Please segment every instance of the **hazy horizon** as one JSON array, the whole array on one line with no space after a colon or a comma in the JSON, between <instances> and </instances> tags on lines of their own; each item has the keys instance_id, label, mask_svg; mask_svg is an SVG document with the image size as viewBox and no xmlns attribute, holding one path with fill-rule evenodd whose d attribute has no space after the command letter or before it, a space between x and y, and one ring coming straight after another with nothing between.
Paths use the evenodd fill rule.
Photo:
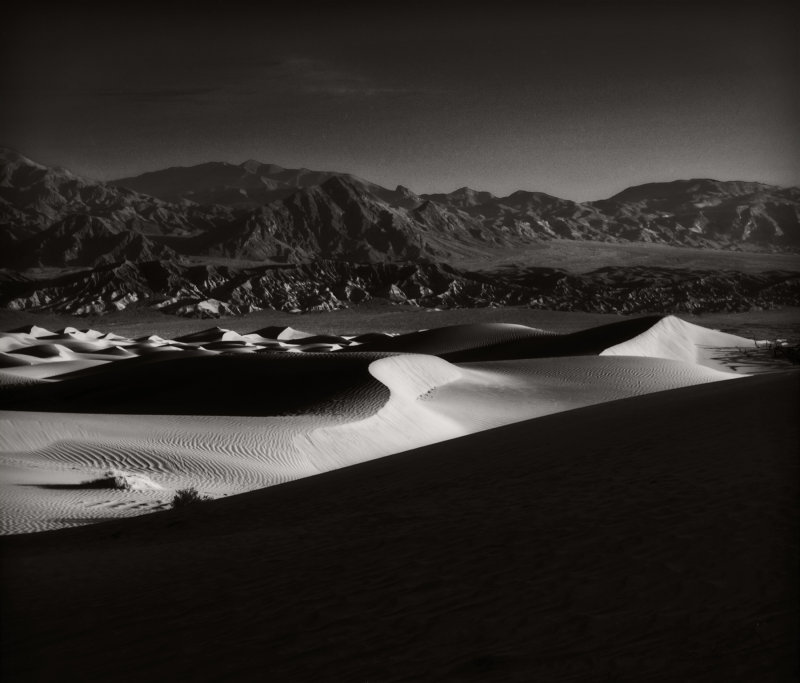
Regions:
<instances>
[{"instance_id":1,"label":"hazy horizon","mask_svg":"<svg viewBox=\"0 0 800 683\"><path fill-rule=\"evenodd\" d=\"M692 178L751 181L783 186L800 186L797 83L800 78L792 10L785 3L761 3L757 13L745 5L674 1L649 5L622 2L576 3L548 7L511 4L426 6L407 2L401 10L350 2L339 5L270 8L234 2L216 10L180 6L164 8L43 7L16 9L2 27L4 59L0 87L7 104L0 112L0 141L34 160L103 181L217 160L238 164L250 158L287 167L346 172L387 187L404 185L419 193L449 192L464 186L505 196L517 190L539 191L578 201L602 199L633 185Z\"/></svg>"}]
</instances>

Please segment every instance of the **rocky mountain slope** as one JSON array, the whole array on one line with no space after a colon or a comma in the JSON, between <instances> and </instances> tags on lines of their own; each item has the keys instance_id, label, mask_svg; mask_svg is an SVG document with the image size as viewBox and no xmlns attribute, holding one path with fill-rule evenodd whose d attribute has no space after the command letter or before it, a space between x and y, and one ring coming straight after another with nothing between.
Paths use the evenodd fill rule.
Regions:
<instances>
[{"instance_id":1,"label":"rocky mountain slope","mask_svg":"<svg viewBox=\"0 0 800 683\"><path fill-rule=\"evenodd\" d=\"M179 259L178 254L168 246L154 241L144 234L123 228L113 219L95 216L71 214L55 223L32 238L23 241L14 251L16 265L21 268L41 266L66 267L108 264L127 260L140 261L150 259Z\"/></svg>"},{"instance_id":2,"label":"rocky mountain slope","mask_svg":"<svg viewBox=\"0 0 800 683\"><path fill-rule=\"evenodd\" d=\"M240 165L213 163L186 168L173 168L105 184L81 178L64 169L44 167L10 150L0 150L0 244L3 266L18 269L39 266L93 266L125 259L136 262L155 259L220 257L274 263L297 263L330 258L361 262L458 262L460 258L555 239L636 242L735 250L800 251L800 190L750 183L695 180L651 184L630 188L606 200L578 203L537 192L520 191L503 198L465 187L448 194L419 195L403 187L390 190L347 174L288 169L252 161Z\"/></svg>"},{"instance_id":3,"label":"rocky mountain slope","mask_svg":"<svg viewBox=\"0 0 800 683\"><path fill-rule=\"evenodd\" d=\"M152 235L185 235L208 229L216 224L230 219L232 211L225 206L201 207L188 203L173 204L120 187L80 177L63 168L43 166L12 150L0 148L0 228L16 242L37 234L70 217L83 216L102 219L117 229Z\"/></svg>"},{"instance_id":4,"label":"rocky mountain slope","mask_svg":"<svg viewBox=\"0 0 800 683\"><path fill-rule=\"evenodd\" d=\"M395 263L357 264L333 261L319 261L300 265L235 268L220 266L188 266L169 261L109 265L44 280L32 280L19 275L0 277L0 306L14 310L48 311L84 315L109 312L134 307L152 308L179 315L205 317L242 314L264 309L298 312L339 309L377 299L403 305L443 308L456 308L517 305L554 310L632 313L652 312L663 313L730 311L800 305L800 273L776 271L752 275L733 271L695 271L661 268L605 268L578 276L559 269L541 268L484 273L464 272L442 264Z\"/></svg>"},{"instance_id":5,"label":"rocky mountain slope","mask_svg":"<svg viewBox=\"0 0 800 683\"><path fill-rule=\"evenodd\" d=\"M437 252L430 246L427 233L431 226L424 220L415 220L415 212L393 206L387 192L384 199L374 192L367 183L343 176L335 176L318 185L298 190L285 199L260 207L228 225L206 233L193 242L191 249L192 253L218 255L236 258L285 262L301 262L321 257L373 262L407 260L435 256Z\"/></svg>"},{"instance_id":6,"label":"rocky mountain slope","mask_svg":"<svg viewBox=\"0 0 800 683\"><path fill-rule=\"evenodd\" d=\"M780 188L753 182L723 182L706 179L695 179L642 185L629 188L605 201L595 202L595 206L610 215L614 214L638 224L651 223L653 231L662 236L671 232L676 236L687 227L691 233L726 243L748 243L793 246L800 244L800 225L798 221L798 208L800 204L800 188Z\"/></svg>"},{"instance_id":7,"label":"rocky mountain slope","mask_svg":"<svg viewBox=\"0 0 800 683\"><path fill-rule=\"evenodd\" d=\"M115 182L121 185L171 201L191 199L200 203L217 202L240 207L257 203L275 205L275 213L262 207L248 218L255 234L251 242L264 241L259 226L282 225L282 215L293 209L281 202L297 191L325 185L330 181L356 188L356 203L348 202L354 210L359 195L367 206L359 207L371 226L392 224L402 231L409 222L417 232L451 232L465 241L490 246L509 242L554 238L609 241L639 241L711 248L736 248L744 244L764 248L800 248L800 189L775 187L757 183L692 180L634 186L604 201L578 203L538 192L518 191L504 198L465 187L448 194L416 194L401 186L392 191L347 174L290 169L249 161L242 165L208 164L186 168L175 168ZM330 227L316 210L306 214L296 211L298 200L289 201L306 227ZM344 244L319 255L328 257L349 251L355 259L363 256L364 249L349 250ZM239 249L243 257L253 249ZM443 255L432 246L432 256ZM389 259L405 254L387 253ZM383 204L376 213L375 203ZM221 249L231 252L230 245ZM334 200L333 207L342 206Z\"/></svg>"},{"instance_id":8,"label":"rocky mountain slope","mask_svg":"<svg viewBox=\"0 0 800 683\"><path fill-rule=\"evenodd\" d=\"M438 202L455 211L462 211L480 222L484 230L514 231L542 239L553 238L623 242L634 241L718 249L737 249L745 246L794 250L800 249L800 189L775 187L758 183L728 182L701 179L649 184L632 187L606 200L578 203L535 192L518 191L503 199L464 188L447 195L430 195Z\"/></svg>"}]
</instances>

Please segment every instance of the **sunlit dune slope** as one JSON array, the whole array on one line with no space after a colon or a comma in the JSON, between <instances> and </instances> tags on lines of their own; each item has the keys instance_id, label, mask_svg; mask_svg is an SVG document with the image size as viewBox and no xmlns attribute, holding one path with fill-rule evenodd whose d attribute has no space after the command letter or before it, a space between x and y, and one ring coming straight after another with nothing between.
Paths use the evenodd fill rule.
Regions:
<instances>
[{"instance_id":1,"label":"sunlit dune slope","mask_svg":"<svg viewBox=\"0 0 800 683\"><path fill-rule=\"evenodd\" d=\"M705 328L682 320L674 316L666 316L638 335L604 350L601 355L630 356L664 358L693 363L718 369L723 366L715 357L717 348L754 348L755 340Z\"/></svg>"}]
</instances>

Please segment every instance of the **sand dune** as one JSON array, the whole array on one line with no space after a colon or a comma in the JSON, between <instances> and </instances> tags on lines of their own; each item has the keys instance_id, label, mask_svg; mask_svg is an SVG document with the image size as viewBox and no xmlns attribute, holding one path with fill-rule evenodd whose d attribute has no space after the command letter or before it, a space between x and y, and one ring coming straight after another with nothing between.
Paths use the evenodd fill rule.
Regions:
<instances>
[{"instance_id":1,"label":"sand dune","mask_svg":"<svg viewBox=\"0 0 800 683\"><path fill-rule=\"evenodd\" d=\"M737 376L679 362L654 359L581 357L492 362L456 365L434 356L405 354L376 361L371 364L369 372L390 389L392 398L376 414L361 421L317 428L306 436L304 450L315 463L324 463L321 470L340 467L514 422L594 404L649 393L733 378Z\"/></svg>"},{"instance_id":2,"label":"sand dune","mask_svg":"<svg viewBox=\"0 0 800 683\"><path fill-rule=\"evenodd\" d=\"M10 352L25 357L31 357L39 359L40 361L63 360L72 360L76 358L75 353L70 349L60 344L50 343L42 343L40 344L32 344L15 350Z\"/></svg>"},{"instance_id":3,"label":"sand dune","mask_svg":"<svg viewBox=\"0 0 800 683\"><path fill-rule=\"evenodd\" d=\"M0 399L0 502L3 533L50 529L147 511L166 505L175 489L192 486L215 497L253 490L523 420L634 396L738 377L720 361L709 362L720 346L738 339L671 319L636 319L562 336L517 324L464 325L393 336L378 334L355 337L309 334L286 328L266 328L247 335L216 327L172 340L151 336L133 340L92 330L16 332L0 337L24 345L4 355L24 363L2 369ZM151 479L161 491L75 491L75 479L89 480L110 469ZM453 362L466 356L473 362Z\"/></svg>"},{"instance_id":4,"label":"sand dune","mask_svg":"<svg viewBox=\"0 0 800 683\"><path fill-rule=\"evenodd\" d=\"M217 327L213 327L199 332L179 337L174 341L185 343L199 343L233 341L244 341L242 335L234 331Z\"/></svg>"},{"instance_id":5,"label":"sand dune","mask_svg":"<svg viewBox=\"0 0 800 683\"><path fill-rule=\"evenodd\" d=\"M136 356L135 353L123 347L112 346L106 349L97 351L95 354L105 356L114 356L120 358L131 358Z\"/></svg>"},{"instance_id":6,"label":"sand dune","mask_svg":"<svg viewBox=\"0 0 800 683\"><path fill-rule=\"evenodd\" d=\"M2 479L5 485L0 488L0 528L5 533L57 528L96 519L139 514L168 504L175 489L194 487L215 497L259 488L318 473L293 443L297 435L334 419L319 416L272 418L203 418L191 416L99 415L20 412L0 412L0 448L4 452ZM124 491L64 490L55 487L101 476L108 468L143 475L166 490L158 493Z\"/></svg>"},{"instance_id":7,"label":"sand dune","mask_svg":"<svg viewBox=\"0 0 800 683\"><path fill-rule=\"evenodd\" d=\"M735 374L725 373L680 362L648 358L614 358L581 356L552 359L537 359L461 364L463 378L435 390L427 401L438 411L454 420L460 420L471 432L558 412L639 395L735 378Z\"/></svg>"},{"instance_id":8,"label":"sand dune","mask_svg":"<svg viewBox=\"0 0 800 683\"><path fill-rule=\"evenodd\" d=\"M143 680L416 681L789 681L797 676L797 586L798 374L784 373L655 393L526 421L276 487L176 511L49 533L4 538L2 544L4 622L2 673L9 680L139 681ZM425 377L406 386L409 396L425 386Z\"/></svg>"},{"instance_id":9,"label":"sand dune","mask_svg":"<svg viewBox=\"0 0 800 683\"><path fill-rule=\"evenodd\" d=\"M38 410L135 414L140 413L194 415L277 415L326 412L343 410L347 404L339 395L359 392L365 382L378 396L384 390L367 371L370 363L381 356L376 354L356 353L341 356L330 354L198 354L194 352L177 352L127 361L114 362L98 371L75 373L54 385L25 388L0 396L0 407L22 410Z\"/></svg>"},{"instance_id":10,"label":"sand dune","mask_svg":"<svg viewBox=\"0 0 800 683\"><path fill-rule=\"evenodd\" d=\"M34 342L35 340L32 336L22 333L5 333L0 338L0 352L7 353L27 346Z\"/></svg>"},{"instance_id":11,"label":"sand dune","mask_svg":"<svg viewBox=\"0 0 800 683\"><path fill-rule=\"evenodd\" d=\"M28 366L34 363L34 359L27 359L17 354L15 354L0 352L0 369L15 367L21 367Z\"/></svg>"},{"instance_id":12,"label":"sand dune","mask_svg":"<svg viewBox=\"0 0 800 683\"><path fill-rule=\"evenodd\" d=\"M548 334L500 341L484 347L468 347L457 351L447 350L439 355L453 362L478 362L486 360L503 360L565 356L596 355L609 346L625 341L649 328L658 321L659 317L649 316L641 318L629 319L567 334Z\"/></svg>"},{"instance_id":13,"label":"sand dune","mask_svg":"<svg viewBox=\"0 0 800 683\"><path fill-rule=\"evenodd\" d=\"M729 369L720 358L719 350L727 348L755 348L756 341L710 329L681 320L673 315L660 320L654 325L635 337L610 347L602 351L602 355L636 356L673 359L717 369Z\"/></svg>"},{"instance_id":14,"label":"sand dune","mask_svg":"<svg viewBox=\"0 0 800 683\"><path fill-rule=\"evenodd\" d=\"M8 334L24 334L36 338L55 336L54 333L47 329L36 325L28 325L26 326L20 327L10 331Z\"/></svg>"},{"instance_id":15,"label":"sand dune","mask_svg":"<svg viewBox=\"0 0 800 683\"><path fill-rule=\"evenodd\" d=\"M73 359L61 359L57 362L47 362L31 363L24 366L10 367L3 368L2 372L7 375L37 379L56 379L77 372L106 365L110 359L94 359L77 358Z\"/></svg>"},{"instance_id":16,"label":"sand dune","mask_svg":"<svg viewBox=\"0 0 800 683\"><path fill-rule=\"evenodd\" d=\"M400 353L414 353L438 355L450 354L466 350L480 350L506 342L512 342L552 334L546 331L525 326L507 323L482 323L484 324L457 325L414 332L362 342L357 348L362 351L367 350Z\"/></svg>"}]
</instances>

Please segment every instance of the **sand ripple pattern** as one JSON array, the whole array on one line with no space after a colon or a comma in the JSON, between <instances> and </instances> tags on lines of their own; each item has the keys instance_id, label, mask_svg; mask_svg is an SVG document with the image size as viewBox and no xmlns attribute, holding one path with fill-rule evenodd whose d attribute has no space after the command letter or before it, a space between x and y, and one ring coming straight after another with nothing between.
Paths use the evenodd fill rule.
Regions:
<instances>
[{"instance_id":1,"label":"sand ripple pattern","mask_svg":"<svg viewBox=\"0 0 800 683\"><path fill-rule=\"evenodd\" d=\"M0 533L16 533L56 528L152 511L167 505L176 489L190 486L215 497L257 489L517 421L638 395L739 377L710 363L708 350L731 339L669 317L625 343L604 350L604 354L491 360L493 344L541 339L548 333L516 325L469 325L398 336L361 337L363 345L344 337L315 337L289 329L266 329L246 336L217 327L173 341L154 337L134 340L70 328L57 334L34 327L0 336L7 356L39 346L23 365L4 368L0 402L9 410L0 410ZM76 486L111 469L147 476L163 491L82 490ZM472 349L481 361L454 363L433 354ZM213 408L208 414L170 414L167 407L189 405ZM173 393L159 405L154 392ZM29 403L23 411L13 404L16 397ZM70 373L46 370L59 366L70 367ZM158 404L164 414L144 414ZM171 377L177 381L165 388L162 380ZM126 355L104 353L116 349L125 349Z\"/></svg>"}]
</instances>

